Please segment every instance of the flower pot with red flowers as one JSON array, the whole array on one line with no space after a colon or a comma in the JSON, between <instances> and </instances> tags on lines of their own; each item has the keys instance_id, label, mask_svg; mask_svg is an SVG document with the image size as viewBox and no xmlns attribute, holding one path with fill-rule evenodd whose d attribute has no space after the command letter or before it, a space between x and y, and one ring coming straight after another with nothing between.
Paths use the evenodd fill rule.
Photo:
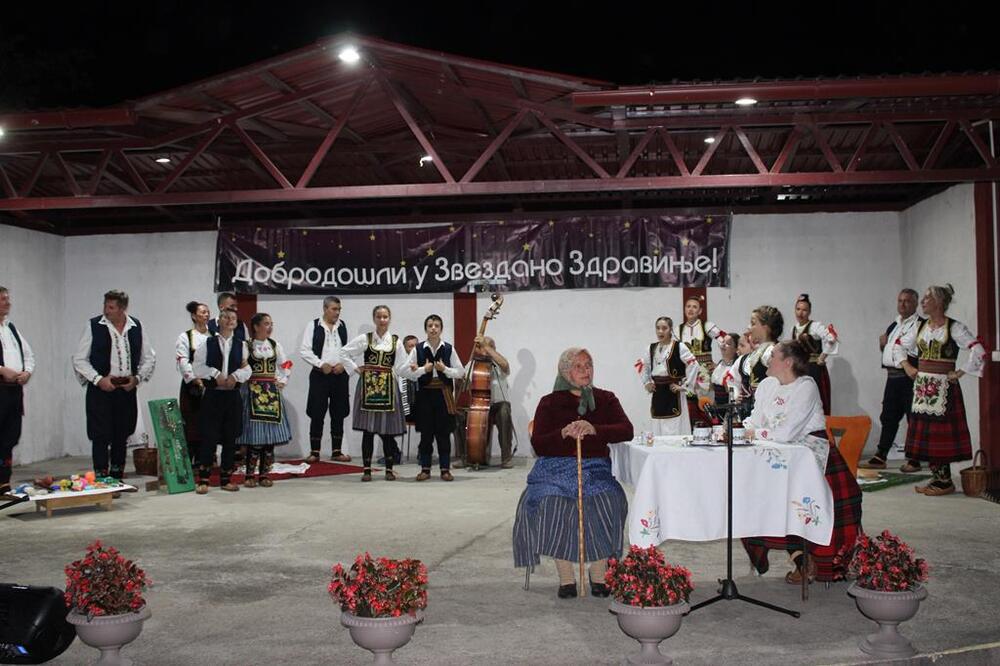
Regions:
<instances>
[{"instance_id":1,"label":"flower pot with red flowers","mask_svg":"<svg viewBox=\"0 0 1000 666\"><path fill-rule=\"evenodd\" d=\"M368 552L358 556L350 568L346 569L339 563L334 566L328 592L341 608L341 624L349 629L352 640L359 646L374 653L374 664L393 664L392 652L409 642L415 631L416 625L423 620L423 612L427 604L427 570L421 561L412 559L395 560L383 557L373 558Z\"/></svg>"},{"instance_id":2,"label":"flower pot with red flowers","mask_svg":"<svg viewBox=\"0 0 1000 666\"><path fill-rule=\"evenodd\" d=\"M627 555L622 559L610 558L605 580L612 597L610 612L616 615L619 626L624 633L640 642L640 653L628 657L628 664L671 664L672 660L659 651L659 644L679 631L683 616L689 611L688 599L693 588L690 571L683 567L670 564L655 546L643 548L632 544Z\"/></svg>"},{"instance_id":3,"label":"flower pot with red flowers","mask_svg":"<svg viewBox=\"0 0 1000 666\"><path fill-rule=\"evenodd\" d=\"M912 618L918 610L920 602L927 597L927 589L921 584L928 579L928 566L925 560L914 557L913 549L886 529L877 537L871 538L863 534L859 536L853 547L845 548L839 557L846 564L847 577L855 579L847 591L855 600L860 611L879 625L879 631L869 635L858 643L863 652L877 657L895 659L913 656L916 652L909 640L898 631L899 624Z\"/></svg>"},{"instance_id":4,"label":"flower pot with red flowers","mask_svg":"<svg viewBox=\"0 0 1000 666\"><path fill-rule=\"evenodd\" d=\"M133 562L126 559L113 547L106 548L99 540L88 546L85 557L72 563L65 568L67 579L65 599L70 611L66 619L76 627L77 634L84 643L100 650L101 655L96 664L100 666L128 666L133 662L121 654L121 648L136 639L142 630L143 622L151 616L142 594L148 582L145 572Z\"/></svg>"}]
</instances>

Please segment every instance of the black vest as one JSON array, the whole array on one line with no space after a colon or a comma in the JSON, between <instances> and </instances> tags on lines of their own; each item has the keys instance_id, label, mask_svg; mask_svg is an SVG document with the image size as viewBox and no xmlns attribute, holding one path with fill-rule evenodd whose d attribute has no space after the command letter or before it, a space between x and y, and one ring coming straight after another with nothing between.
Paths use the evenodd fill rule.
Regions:
<instances>
[{"instance_id":1,"label":"black vest","mask_svg":"<svg viewBox=\"0 0 1000 666\"><path fill-rule=\"evenodd\" d=\"M233 333L233 337L235 341L242 342L246 340L246 329L241 321L237 320L237 325ZM213 318L207 324L210 335L216 335L219 331L218 318Z\"/></svg>"},{"instance_id":2,"label":"black vest","mask_svg":"<svg viewBox=\"0 0 1000 666\"><path fill-rule=\"evenodd\" d=\"M320 324L321 318L316 318L314 322L312 345L312 351L318 358L322 358L322 353L325 341L326 329ZM347 330L346 325L341 319L338 324L337 331L342 346L346 345L347 341Z\"/></svg>"},{"instance_id":3,"label":"black vest","mask_svg":"<svg viewBox=\"0 0 1000 666\"><path fill-rule=\"evenodd\" d=\"M423 342L416 346L417 366L424 366L429 359L433 363L440 360L445 366L450 367L450 360L452 353L452 347L450 343L442 342L437 351L438 352L433 355ZM417 379L418 387L422 389L431 381L433 373L426 373ZM453 384L453 380L439 373L439 379L450 388Z\"/></svg>"},{"instance_id":4,"label":"black vest","mask_svg":"<svg viewBox=\"0 0 1000 666\"><path fill-rule=\"evenodd\" d=\"M686 369L684 361L680 357L680 353L678 349L678 345L683 344L680 340L675 340L671 353L666 362L667 369L670 377L683 380L686 376ZM650 372L655 364L654 355L659 342L651 344L649 348Z\"/></svg>"},{"instance_id":5,"label":"black vest","mask_svg":"<svg viewBox=\"0 0 1000 666\"><path fill-rule=\"evenodd\" d=\"M809 320L802 326L802 333L797 336L792 338L792 340L797 340L802 344L806 351L812 358L822 353L822 341L812 335L809 331L813 322ZM793 335L797 328L797 324L795 324L792 329ZM815 359L811 358L811 362Z\"/></svg>"},{"instance_id":6,"label":"black vest","mask_svg":"<svg viewBox=\"0 0 1000 666\"><path fill-rule=\"evenodd\" d=\"M223 361L221 347L221 343L218 335L214 335L206 340L206 365L222 372ZM228 357L228 374L231 374L242 367L243 363L243 354L244 344L236 340L234 335L230 342L231 346Z\"/></svg>"},{"instance_id":7,"label":"black vest","mask_svg":"<svg viewBox=\"0 0 1000 666\"><path fill-rule=\"evenodd\" d=\"M18 333L16 328L12 322L7 322L10 330L18 345L20 351L22 370L24 367L24 356L23 343ZM4 366L5 363L2 345L0 345L0 366Z\"/></svg>"},{"instance_id":8,"label":"black vest","mask_svg":"<svg viewBox=\"0 0 1000 666\"><path fill-rule=\"evenodd\" d=\"M106 325L100 323L101 315L90 319L92 338L89 360L94 369L102 376L107 376L110 371L110 356L112 352L112 343L111 334ZM142 353L143 337L141 324L137 319L131 318L135 325L129 329L126 335L129 343L130 352L129 367L132 376L136 376Z\"/></svg>"}]
</instances>

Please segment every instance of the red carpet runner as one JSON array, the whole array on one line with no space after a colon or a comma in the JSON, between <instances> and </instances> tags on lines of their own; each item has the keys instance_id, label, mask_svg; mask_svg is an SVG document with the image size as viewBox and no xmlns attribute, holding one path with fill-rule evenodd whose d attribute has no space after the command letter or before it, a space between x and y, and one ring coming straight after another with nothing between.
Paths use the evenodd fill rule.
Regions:
<instances>
[{"instance_id":1,"label":"red carpet runner","mask_svg":"<svg viewBox=\"0 0 1000 666\"><path fill-rule=\"evenodd\" d=\"M286 474L270 474L269 478L275 481L290 479L315 477L359 473L363 471L361 465L341 464L342 463L320 461L315 463L311 463L306 473L300 475ZM212 470L210 480L210 485L217 488L220 484L219 470L216 465ZM234 473L231 478L235 483L242 484L244 478L243 467L238 472ZM282 460L277 462L292 465L298 465L304 461L300 459L293 460ZM197 470L195 472L197 479Z\"/></svg>"}]
</instances>

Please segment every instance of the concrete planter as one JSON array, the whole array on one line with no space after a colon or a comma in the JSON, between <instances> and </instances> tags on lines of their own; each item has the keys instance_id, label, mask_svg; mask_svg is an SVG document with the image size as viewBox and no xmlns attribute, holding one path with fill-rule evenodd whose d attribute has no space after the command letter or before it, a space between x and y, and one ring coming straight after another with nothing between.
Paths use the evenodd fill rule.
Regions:
<instances>
[{"instance_id":1,"label":"concrete planter","mask_svg":"<svg viewBox=\"0 0 1000 666\"><path fill-rule=\"evenodd\" d=\"M689 610L689 603L683 602L669 606L644 608L624 604L613 600L610 606L610 612L616 615L620 629L627 635L639 641L641 645L640 653L628 657L627 664L673 664L672 659L659 652L658 644L672 636L679 630L683 617Z\"/></svg>"},{"instance_id":2,"label":"concrete planter","mask_svg":"<svg viewBox=\"0 0 1000 666\"><path fill-rule=\"evenodd\" d=\"M423 621L423 611L417 611L415 615L406 614L399 617L379 618L359 617L342 610L341 624L349 629L352 640L360 647L374 653L374 664L391 664L396 663L392 657L393 651L407 644L413 636L417 624Z\"/></svg>"},{"instance_id":3,"label":"concrete planter","mask_svg":"<svg viewBox=\"0 0 1000 666\"><path fill-rule=\"evenodd\" d=\"M890 592L876 591L861 587L854 583L848 588L848 594L854 597L860 612L879 625L879 631L869 635L859 642L859 647L863 652L877 657L895 659L913 656L916 652L909 640L898 631L899 624L912 618L918 610L921 601L927 597L927 590L919 583L912 591Z\"/></svg>"},{"instance_id":4,"label":"concrete planter","mask_svg":"<svg viewBox=\"0 0 1000 666\"><path fill-rule=\"evenodd\" d=\"M104 616L96 616L89 620L86 615L74 610L67 614L66 621L76 627L77 634L84 643L100 650L101 656L94 666L131 666L132 660L122 655L120 651L122 647L134 641L142 631L144 621L152 615L146 605L139 611L132 613Z\"/></svg>"}]
</instances>

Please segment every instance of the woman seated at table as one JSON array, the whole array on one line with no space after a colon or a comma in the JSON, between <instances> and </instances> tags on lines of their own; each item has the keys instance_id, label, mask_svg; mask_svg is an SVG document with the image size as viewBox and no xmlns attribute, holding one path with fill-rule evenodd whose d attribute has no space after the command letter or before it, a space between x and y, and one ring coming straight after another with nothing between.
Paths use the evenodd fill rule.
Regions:
<instances>
[{"instance_id":1,"label":"woman seated at table","mask_svg":"<svg viewBox=\"0 0 1000 666\"><path fill-rule=\"evenodd\" d=\"M589 577L593 596L606 597L609 593L604 581L607 558L622 553L624 528L627 515L627 501L622 487L612 476L608 444L632 440L634 429L614 393L592 387L593 361L589 351L570 347L560 356L554 390L540 400L535 414L531 442L538 458L527 478L528 484L519 501L513 529L514 566L523 567L540 564L540 555L554 557L560 581L558 596L563 599L578 596L573 567L579 554L577 491L576 438L582 439L583 504L585 560L591 562Z\"/></svg>"},{"instance_id":2,"label":"woman seated at table","mask_svg":"<svg viewBox=\"0 0 1000 666\"><path fill-rule=\"evenodd\" d=\"M802 572L802 538L797 536L774 537L764 536L742 539L754 567L761 575L769 569L768 549L782 549L789 552L796 569L785 576L786 583L799 584L804 573L812 580L831 581L843 578L843 566L834 564L834 557L844 545L852 544L861 530L861 491L836 447L830 447L826 439L825 420L818 387L808 373L809 354L799 341L787 341L774 345L766 378L758 385L752 414L744 423L747 436L757 440L806 444L826 460L825 476L833 495L834 522L831 543L825 546L807 542L809 553L808 572Z\"/></svg>"}]
</instances>

